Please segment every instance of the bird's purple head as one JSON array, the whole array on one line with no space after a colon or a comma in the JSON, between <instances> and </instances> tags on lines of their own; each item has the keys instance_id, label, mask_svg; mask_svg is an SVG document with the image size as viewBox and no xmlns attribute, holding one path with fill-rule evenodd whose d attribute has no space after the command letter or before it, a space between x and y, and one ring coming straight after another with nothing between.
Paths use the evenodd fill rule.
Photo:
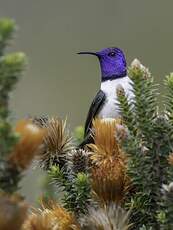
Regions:
<instances>
[{"instance_id":1,"label":"bird's purple head","mask_svg":"<svg viewBox=\"0 0 173 230\"><path fill-rule=\"evenodd\" d=\"M102 81L108 80L112 80L118 78L120 78L126 76L127 72L125 55L121 49L113 47L109 48L107 48L97 52L81 52L78 54L88 54L97 56L99 58L101 70L102 77Z\"/></svg>"}]
</instances>

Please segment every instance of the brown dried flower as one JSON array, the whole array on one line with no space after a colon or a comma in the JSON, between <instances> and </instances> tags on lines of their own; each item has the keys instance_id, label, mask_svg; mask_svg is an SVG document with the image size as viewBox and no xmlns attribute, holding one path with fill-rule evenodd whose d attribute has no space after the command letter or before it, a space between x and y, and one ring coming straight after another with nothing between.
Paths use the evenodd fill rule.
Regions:
<instances>
[{"instance_id":1,"label":"brown dried flower","mask_svg":"<svg viewBox=\"0 0 173 230\"><path fill-rule=\"evenodd\" d=\"M27 205L20 196L15 194L11 196L10 196L6 194L1 194L0 197L0 229L5 230L19 230L23 224L24 221L26 217L27 211Z\"/></svg>"},{"instance_id":2,"label":"brown dried flower","mask_svg":"<svg viewBox=\"0 0 173 230\"><path fill-rule=\"evenodd\" d=\"M105 163L98 166L92 168L92 187L94 191L101 201L105 202L106 203L114 202L117 204L121 203L125 197L129 184L129 179L126 175L126 168L124 164L117 159L113 160L109 160L104 162Z\"/></svg>"},{"instance_id":3,"label":"brown dried flower","mask_svg":"<svg viewBox=\"0 0 173 230\"><path fill-rule=\"evenodd\" d=\"M93 126L94 132L93 136L94 140L94 144L89 144L88 146L91 150L92 154L91 155L91 160L92 160L94 164L103 164L105 160L117 158L115 159L121 159L121 161L125 162L126 160L126 156L122 151L116 138L117 129L121 123L121 119L114 119L107 121L101 119L97 119L93 121Z\"/></svg>"},{"instance_id":4,"label":"brown dried flower","mask_svg":"<svg viewBox=\"0 0 173 230\"><path fill-rule=\"evenodd\" d=\"M39 157L40 162L42 167L46 169L48 169L54 164L59 164L63 166L64 160L65 156L66 158L67 153L71 152L74 148L73 144L72 143L72 139L68 132L66 128L66 121L62 121L61 119L57 118L49 118L43 125L45 128L47 132L44 139L44 147L42 152Z\"/></svg>"},{"instance_id":5,"label":"brown dried flower","mask_svg":"<svg viewBox=\"0 0 173 230\"><path fill-rule=\"evenodd\" d=\"M23 229L24 230L78 230L80 229L78 224L75 219L73 215L65 210L64 208L57 204L56 205L52 203L50 208L46 207L43 207L43 210L36 211L31 214L28 218L24 224Z\"/></svg>"},{"instance_id":6,"label":"brown dried flower","mask_svg":"<svg viewBox=\"0 0 173 230\"><path fill-rule=\"evenodd\" d=\"M122 202L126 194L129 183L129 179L126 174L126 160L127 160L125 155L121 149L116 138L116 131L120 121L118 120L114 120L110 122L99 120L98 119L93 122L94 132L94 140L95 144L90 144L88 145L91 150L91 159L93 166L91 171L92 173L92 187L97 196L103 201L107 203L112 202L112 201L118 203Z\"/></svg>"},{"instance_id":7,"label":"brown dried flower","mask_svg":"<svg viewBox=\"0 0 173 230\"><path fill-rule=\"evenodd\" d=\"M17 124L15 130L16 132L20 134L20 139L18 143L16 145L13 151L10 155L9 158L9 162L15 165L20 169L23 170L27 168L33 159L35 155L37 155L39 151L39 147L41 146L45 134L45 130L35 125L29 119L27 120L20 120Z\"/></svg>"}]
</instances>

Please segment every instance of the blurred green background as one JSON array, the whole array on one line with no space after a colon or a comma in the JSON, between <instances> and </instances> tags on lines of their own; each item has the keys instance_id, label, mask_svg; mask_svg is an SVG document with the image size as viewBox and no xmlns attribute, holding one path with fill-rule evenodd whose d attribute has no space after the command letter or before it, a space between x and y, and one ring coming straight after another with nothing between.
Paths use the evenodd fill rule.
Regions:
<instances>
[{"instance_id":1,"label":"blurred green background","mask_svg":"<svg viewBox=\"0 0 173 230\"><path fill-rule=\"evenodd\" d=\"M156 81L162 84L162 80L165 75L173 70L173 26L172 21L173 1L169 0L165 1L161 0L147 0L143 1L135 0L46 0L0 0L0 17L10 17L16 20L19 27L17 37L12 44L10 51L22 51L26 53L29 59L29 64L27 70L22 79L17 86L11 98L11 105L14 120L22 118L28 115L39 115L44 114L53 115L57 115L63 118L67 117L71 130L77 125L84 123L85 117L89 106L92 99L100 85L100 73L98 62L95 57L87 56L78 56L75 52L82 51L91 51L100 49L111 46L117 46L123 49L127 57L128 65L136 57L140 59L144 65L148 66L155 77ZM24 186L23 191L27 196L30 201L34 201L38 195L40 184L37 171L30 170L27 177L22 181Z\"/></svg>"}]
</instances>

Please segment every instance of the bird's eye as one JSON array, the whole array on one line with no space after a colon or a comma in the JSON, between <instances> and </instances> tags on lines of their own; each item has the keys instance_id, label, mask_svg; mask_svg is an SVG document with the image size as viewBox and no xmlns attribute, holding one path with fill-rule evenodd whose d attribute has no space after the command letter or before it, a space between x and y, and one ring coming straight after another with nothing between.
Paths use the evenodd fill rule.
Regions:
<instances>
[{"instance_id":1,"label":"bird's eye","mask_svg":"<svg viewBox=\"0 0 173 230\"><path fill-rule=\"evenodd\" d=\"M108 52L108 56L113 57L117 54L114 52L110 52L109 54Z\"/></svg>"}]
</instances>

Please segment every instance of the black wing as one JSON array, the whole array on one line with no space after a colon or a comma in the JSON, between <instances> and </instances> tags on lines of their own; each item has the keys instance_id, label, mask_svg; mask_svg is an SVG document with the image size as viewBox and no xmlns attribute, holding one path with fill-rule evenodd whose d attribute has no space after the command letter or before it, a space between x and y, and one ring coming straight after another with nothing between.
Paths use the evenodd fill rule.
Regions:
<instances>
[{"instance_id":1,"label":"black wing","mask_svg":"<svg viewBox=\"0 0 173 230\"><path fill-rule=\"evenodd\" d=\"M93 119L95 118L102 107L105 101L106 97L105 93L101 90L99 90L99 91L93 100L93 101L89 109L89 110L85 124L84 137L85 138L90 132L92 124Z\"/></svg>"}]
</instances>

